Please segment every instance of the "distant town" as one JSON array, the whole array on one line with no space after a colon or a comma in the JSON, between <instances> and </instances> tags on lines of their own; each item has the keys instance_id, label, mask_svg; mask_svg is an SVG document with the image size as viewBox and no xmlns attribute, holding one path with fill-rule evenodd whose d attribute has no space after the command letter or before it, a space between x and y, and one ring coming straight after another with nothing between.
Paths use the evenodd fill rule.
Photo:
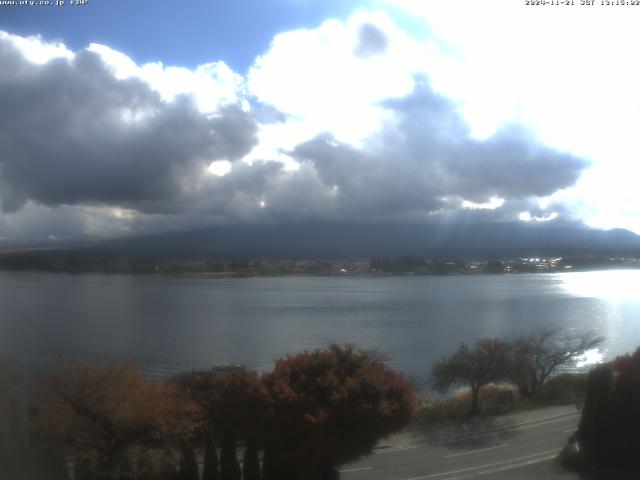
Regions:
<instances>
[{"instance_id":1,"label":"distant town","mask_svg":"<svg viewBox=\"0 0 640 480\"><path fill-rule=\"evenodd\" d=\"M202 259L178 259L134 258L60 251L35 250L0 254L0 270L72 273L147 274L160 274L217 277L230 277L300 275L335 276L436 275L511 274L542 272L560 272L640 267L640 257L541 257L480 260L472 260L454 257L434 258L414 256L380 257L333 260L277 259L242 260L208 258Z\"/></svg>"}]
</instances>

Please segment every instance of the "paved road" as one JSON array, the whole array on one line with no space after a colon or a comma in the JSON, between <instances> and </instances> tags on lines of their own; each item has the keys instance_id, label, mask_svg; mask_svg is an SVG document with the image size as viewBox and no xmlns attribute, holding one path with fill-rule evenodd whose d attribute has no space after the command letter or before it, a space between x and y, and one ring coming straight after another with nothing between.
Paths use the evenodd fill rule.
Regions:
<instances>
[{"instance_id":1,"label":"paved road","mask_svg":"<svg viewBox=\"0 0 640 480\"><path fill-rule=\"evenodd\" d=\"M532 479L572 479L578 477L559 468L552 461L576 427L579 420L579 413L574 411L505 424L480 426L448 439L444 438L424 443L412 443L391 445L377 449L374 454L357 462L340 467L340 479L345 480L447 480L474 478L527 480Z\"/></svg>"}]
</instances>

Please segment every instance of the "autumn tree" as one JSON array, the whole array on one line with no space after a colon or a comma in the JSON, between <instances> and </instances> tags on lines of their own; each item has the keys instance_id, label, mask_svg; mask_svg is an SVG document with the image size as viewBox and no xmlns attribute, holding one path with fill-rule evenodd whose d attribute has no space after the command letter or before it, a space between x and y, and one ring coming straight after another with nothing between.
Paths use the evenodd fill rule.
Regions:
<instances>
[{"instance_id":1,"label":"autumn tree","mask_svg":"<svg viewBox=\"0 0 640 480\"><path fill-rule=\"evenodd\" d=\"M462 342L455 352L442 358L433 366L432 372L433 386L444 393L453 386L469 386L471 391L471 401L470 414L475 414L479 412L479 390L488 383L504 379L507 375L507 367L510 357L510 347L508 343L497 339L480 339L471 347Z\"/></svg>"},{"instance_id":2,"label":"autumn tree","mask_svg":"<svg viewBox=\"0 0 640 480\"><path fill-rule=\"evenodd\" d=\"M536 397L547 380L559 367L570 364L586 352L600 345L605 339L588 332L573 334L563 334L560 327L546 326L532 331L512 342L512 357L510 362L509 379L518 386L521 395L526 398Z\"/></svg>"},{"instance_id":3,"label":"autumn tree","mask_svg":"<svg viewBox=\"0 0 640 480\"><path fill-rule=\"evenodd\" d=\"M50 442L58 442L80 454L95 453L97 460L96 470L100 478L117 478L128 463L127 453L129 449L141 445L168 445L190 436L194 427L192 421L195 406L184 402L172 385L148 380L141 376L133 364L127 363L111 366L101 367L82 362L71 362L42 377L36 385L34 398L38 406L38 414L33 420L42 437Z\"/></svg>"},{"instance_id":4,"label":"autumn tree","mask_svg":"<svg viewBox=\"0 0 640 480\"><path fill-rule=\"evenodd\" d=\"M202 434L211 443L216 436L220 437L222 445L219 476L220 480L239 480L241 475L236 452L237 442L241 439L245 444L247 451L245 457L247 465L253 465L257 459L257 447L263 430L260 425L264 410L264 397L261 392L262 386L256 373L239 367L217 367L209 370L197 371L177 376L174 380L176 384L189 393L191 399L198 403L202 414L201 423L204 427ZM208 467L206 474L216 479L213 467ZM214 451L210 447L208 460L213 460Z\"/></svg>"},{"instance_id":5,"label":"autumn tree","mask_svg":"<svg viewBox=\"0 0 640 480\"><path fill-rule=\"evenodd\" d=\"M263 479L268 480L304 479L312 480L318 477L323 466L333 466L356 459L361 456L370 453L378 440L401 428L410 420L414 407L414 394L402 376L386 367L384 363L370 355L353 347L332 345L328 349L307 352L277 360L273 371L263 376L267 423Z\"/></svg>"}]
</instances>

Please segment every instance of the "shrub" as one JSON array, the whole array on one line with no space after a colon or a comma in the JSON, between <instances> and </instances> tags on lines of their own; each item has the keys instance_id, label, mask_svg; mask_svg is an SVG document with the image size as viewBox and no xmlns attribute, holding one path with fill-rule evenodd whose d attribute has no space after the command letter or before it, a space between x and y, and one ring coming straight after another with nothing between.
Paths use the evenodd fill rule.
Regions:
<instances>
[{"instance_id":1,"label":"shrub","mask_svg":"<svg viewBox=\"0 0 640 480\"><path fill-rule=\"evenodd\" d=\"M537 400L539 404L546 405L563 405L570 404L583 405L586 392L588 375L585 373L564 373L549 379L541 388Z\"/></svg>"},{"instance_id":2,"label":"shrub","mask_svg":"<svg viewBox=\"0 0 640 480\"><path fill-rule=\"evenodd\" d=\"M418 399L416 413L414 419L415 423L426 424L454 421L460 421L468 419L468 415L471 403L471 393L469 388L464 388L456 391L454 395L450 397L442 399L435 399L431 397L422 395ZM483 388L480 392L478 400L479 412L485 414L492 414L498 411L503 412L503 409L497 410L497 397L499 392L505 391L509 391L513 392L514 398L514 407L519 406L521 401L516 387L511 385L499 384L489 384Z\"/></svg>"}]
</instances>

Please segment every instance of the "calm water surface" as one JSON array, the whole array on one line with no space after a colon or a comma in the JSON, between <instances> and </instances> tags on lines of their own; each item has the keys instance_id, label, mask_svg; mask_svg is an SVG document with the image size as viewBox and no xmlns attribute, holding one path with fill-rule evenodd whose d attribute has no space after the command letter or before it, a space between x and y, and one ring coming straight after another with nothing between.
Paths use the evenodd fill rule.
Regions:
<instances>
[{"instance_id":1,"label":"calm water surface","mask_svg":"<svg viewBox=\"0 0 640 480\"><path fill-rule=\"evenodd\" d=\"M461 341L467 342L483 336L511 337L538 325L557 324L567 331L594 330L608 339L602 350L606 358L631 350L640 344L640 271L606 271L577 273L482 276L348 278L344 277L295 277L227 279L45 274L0 272L0 357L28 367L41 368L62 357L87 357L107 361L124 357L135 359L149 374L162 374L215 364L241 363L257 369L268 369L276 357L337 342L351 342L363 347L379 347L393 356L392 365L410 374L425 375L435 359L450 352Z\"/></svg>"}]
</instances>

